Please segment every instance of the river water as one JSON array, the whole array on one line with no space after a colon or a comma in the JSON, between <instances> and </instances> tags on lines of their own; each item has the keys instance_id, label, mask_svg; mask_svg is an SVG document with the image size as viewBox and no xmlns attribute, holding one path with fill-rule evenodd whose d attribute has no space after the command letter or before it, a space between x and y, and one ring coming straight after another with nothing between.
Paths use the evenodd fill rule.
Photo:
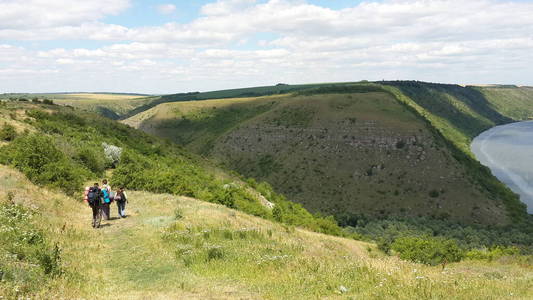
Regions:
<instances>
[{"instance_id":1,"label":"river water","mask_svg":"<svg viewBox=\"0 0 533 300\"><path fill-rule=\"evenodd\" d=\"M498 126L484 132L474 139L472 144L471 149L479 161L484 165L490 168L492 172L498 179L506 184L516 193L520 195L520 200L527 205L529 214L533 213L533 121L527 121Z\"/></svg>"}]
</instances>

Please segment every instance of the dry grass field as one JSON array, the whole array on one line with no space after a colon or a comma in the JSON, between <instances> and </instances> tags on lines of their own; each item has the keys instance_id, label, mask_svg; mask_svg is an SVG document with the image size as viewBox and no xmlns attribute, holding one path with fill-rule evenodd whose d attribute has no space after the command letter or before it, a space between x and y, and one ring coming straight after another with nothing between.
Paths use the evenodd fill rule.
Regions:
<instances>
[{"instance_id":1,"label":"dry grass field","mask_svg":"<svg viewBox=\"0 0 533 300\"><path fill-rule=\"evenodd\" d=\"M77 299L81 298L102 299L363 299L531 299L533 295L533 266L512 258L503 258L497 261L469 261L433 267L407 262L381 254L373 244L308 232L297 228L287 227L220 206L189 198L130 191L130 202L127 208L129 218L104 221L102 229L95 230L90 227L90 209L78 200L34 186L18 172L0 165L0 201L3 207L10 201L36 212L31 222L53 243L60 246L63 275L38 282L27 281L22 277L0 283L0 295L7 299L25 296L38 299ZM2 257L0 266L18 263ZM6 227L0 233L5 234Z\"/></svg>"}]
</instances>

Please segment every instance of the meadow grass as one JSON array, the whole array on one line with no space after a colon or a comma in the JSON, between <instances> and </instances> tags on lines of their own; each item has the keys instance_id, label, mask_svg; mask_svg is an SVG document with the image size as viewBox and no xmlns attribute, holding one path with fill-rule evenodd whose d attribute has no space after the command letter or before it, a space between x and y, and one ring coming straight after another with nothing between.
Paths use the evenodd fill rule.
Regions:
<instances>
[{"instance_id":1,"label":"meadow grass","mask_svg":"<svg viewBox=\"0 0 533 300\"><path fill-rule=\"evenodd\" d=\"M159 97L155 97L134 95L106 94L66 94L54 95L51 99L57 104L62 105L66 105L85 110L102 114L102 115L116 118L126 114L131 111L137 108L150 103Z\"/></svg>"},{"instance_id":2,"label":"meadow grass","mask_svg":"<svg viewBox=\"0 0 533 300\"><path fill-rule=\"evenodd\" d=\"M506 116L518 121L523 120L529 120L533 119L533 88L529 87L476 87L491 103L496 109Z\"/></svg>"},{"instance_id":3,"label":"meadow grass","mask_svg":"<svg viewBox=\"0 0 533 300\"><path fill-rule=\"evenodd\" d=\"M379 252L373 244L318 234L298 229L293 229L243 215L238 212L225 209L221 210L212 205L195 202L191 199L181 199L175 202L181 211L180 218L165 228L163 238L172 250L181 266L190 270L195 274L215 280L222 278L240 284L266 299L351 299L502 299L515 297L525 299L533 292L529 287L532 281L531 266L496 262L491 263L467 262L451 264L445 267L433 267L401 261L395 257L386 256Z\"/></svg>"},{"instance_id":4,"label":"meadow grass","mask_svg":"<svg viewBox=\"0 0 533 300\"><path fill-rule=\"evenodd\" d=\"M37 226L46 233L47 238L61 247L61 265L64 275L37 282L24 282L32 288L22 289L22 283L0 282L0 295L8 298L26 296L35 298L148 299L369 299L528 299L533 297L533 266L523 261L507 257L493 262L481 261L469 261L434 267L401 261L396 256L387 256L378 251L374 244L319 234L272 222L221 206L185 197L129 191L130 201L127 207L128 218L104 221L102 229L90 229L90 209L78 200L33 185L18 172L0 165L0 201L5 201L9 192L14 193L14 202L39 211ZM117 215L113 208L112 217Z\"/></svg>"}]
</instances>

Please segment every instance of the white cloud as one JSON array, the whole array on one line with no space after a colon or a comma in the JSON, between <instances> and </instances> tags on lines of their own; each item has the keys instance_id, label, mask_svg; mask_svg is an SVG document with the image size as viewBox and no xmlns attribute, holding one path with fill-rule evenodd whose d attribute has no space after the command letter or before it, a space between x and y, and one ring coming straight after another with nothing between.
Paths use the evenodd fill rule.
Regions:
<instances>
[{"instance_id":1,"label":"white cloud","mask_svg":"<svg viewBox=\"0 0 533 300\"><path fill-rule=\"evenodd\" d=\"M201 9L201 13L205 15L226 15L234 13L237 11L241 11L253 7L254 4L256 4L256 0L218 0L215 2L204 5Z\"/></svg>"},{"instance_id":2,"label":"white cloud","mask_svg":"<svg viewBox=\"0 0 533 300\"><path fill-rule=\"evenodd\" d=\"M176 6L172 4L161 4L156 7L157 11L161 14L169 14L173 13L176 9Z\"/></svg>"},{"instance_id":3,"label":"white cloud","mask_svg":"<svg viewBox=\"0 0 533 300\"><path fill-rule=\"evenodd\" d=\"M56 18L45 1L31 0L28 5L29 11L51 11L33 20L18 14L22 21L6 27L0 25L0 40L31 40L84 39L106 41L106 45L96 48L34 50L0 44L0 68L7 70L36 70L35 74L43 74L39 70L58 71L45 82L57 84L52 90L129 90L120 85L112 86L110 82L124 81L124 86L140 88L140 92L167 92L234 87L281 82L340 81L392 79L412 79L447 82L512 82L532 85L533 67L533 3L490 0L388 0L377 2L364 2L342 10L336 10L309 4L302 0L219 0L202 7L200 16L189 23L182 24L174 22L156 26L132 27L103 23L103 16L124 11L129 1L111 1L111 8L96 8L93 2L102 4L104 0L88 1L68 18L61 13ZM0 90L17 83L10 78L0 75ZM1 7L14 1L0 3L0 17L13 18L11 13L5 13ZM20 71L15 77L32 81L30 73ZM79 72L86 74L84 80L72 82ZM69 83L73 88L57 88ZM81 88L89 83L96 88ZM8 22L0 18L0 24Z\"/></svg>"},{"instance_id":4,"label":"white cloud","mask_svg":"<svg viewBox=\"0 0 533 300\"><path fill-rule=\"evenodd\" d=\"M107 15L115 15L126 9L129 5L130 0L92 0L88 1L84 0L2 0L0 3L0 29L4 30L13 29L26 29L33 30L39 28L49 28L63 26L73 26L80 25L86 22L96 21Z\"/></svg>"}]
</instances>

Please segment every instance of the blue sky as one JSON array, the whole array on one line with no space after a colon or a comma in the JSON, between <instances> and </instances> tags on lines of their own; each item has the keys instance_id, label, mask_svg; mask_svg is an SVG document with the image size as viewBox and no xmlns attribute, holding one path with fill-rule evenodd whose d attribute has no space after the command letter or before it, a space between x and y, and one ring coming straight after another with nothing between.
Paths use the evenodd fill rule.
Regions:
<instances>
[{"instance_id":1,"label":"blue sky","mask_svg":"<svg viewBox=\"0 0 533 300\"><path fill-rule=\"evenodd\" d=\"M533 1L475 0L384 0L380 1L314 0L217 0L210 1L69 0L0 0L0 92L108 91L117 92L169 93L275 84L279 82L296 83L393 79L469 84L498 83L525 85L533 85Z\"/></svg>"},{"instance_id":2,"label":"blue sky","mask_svg":"<svg viewBox=\"0 0 533 300\"><path fill-rule=\"evenodd\" d=\"M192 21L200 16L200 9L206 4L213 2L208 0L196 1L166 1L164 2L156 0L136 0L131 2L131 6L121 14L117 16L109 16L104 19L105 22L113 23L128 26L151 26L163 24L166 22L175 22L186 23ZM306 1L307 3L335 9L341 9L354 6L362 1L344 0L314 0L310 1ZM163 4L171 4L176 7L175 11L167 15L161 14L157 12L157 7ZM257 1L257 3L264 3L269 1Z\"/></svg>"}]
</instances>

